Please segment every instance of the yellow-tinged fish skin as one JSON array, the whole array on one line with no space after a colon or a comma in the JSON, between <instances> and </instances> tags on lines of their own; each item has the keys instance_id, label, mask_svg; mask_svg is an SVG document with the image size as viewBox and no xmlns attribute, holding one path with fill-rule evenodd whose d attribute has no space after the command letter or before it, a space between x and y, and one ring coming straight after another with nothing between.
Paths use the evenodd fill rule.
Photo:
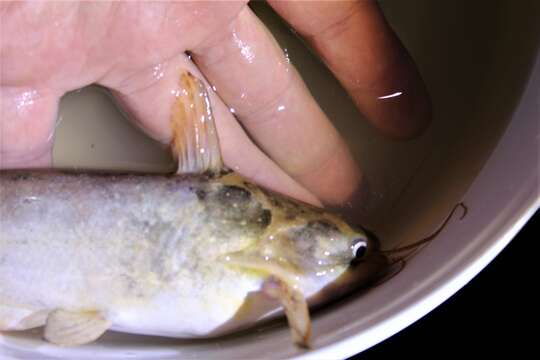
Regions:
<instances>
[{"instance_id":1,"label":"yellow-tinged fish skin","mask_svg":"<svg viewBox=\"0 0 540 360\"><path fill-rule=\"evenodd\" d=\"M180 337L197 337L212 336L242 328L279 311L279 303L259 300L260 309L243 309L247 298L260 291L269 276L276 276L308 298L325 293L322 289L331 285L349 268L356 244L370 241L362 231L354 230L338 217L258 188L234 174L213 177L176 175L80 174L65 172L42 172L4 171L0 174L0 324L0 330L21 329L21 324L42 325L44 314L59 309L72 312L95 311L112 323L112 328L123 332ZM37 313L41 316L29 319L28 315Z\"/></svg>"}]
</instances>

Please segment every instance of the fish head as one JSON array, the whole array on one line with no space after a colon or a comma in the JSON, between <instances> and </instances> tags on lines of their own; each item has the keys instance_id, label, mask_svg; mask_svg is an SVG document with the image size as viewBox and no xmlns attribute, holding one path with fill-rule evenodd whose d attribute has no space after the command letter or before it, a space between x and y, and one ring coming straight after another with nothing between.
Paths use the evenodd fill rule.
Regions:
<instances>
[{"instance_id":1,"label":"fish head","mask_svg":"<svg viewBox=\"0 0 540 360\"><path fill-rule=\"evenodd\" d=\"M357 226L351 225L338 216L324 212L319 212L300 221L291 222L283 228L275 238L273 243L261 245L264 249L270 248L273 254L277 254L282 264L282 271L297 282L298 287L303 288L306 296L312 296L324 289L324 295L319 294L317 302L326 301L359 287L366 286L383 275L388 266L388 260L385 255L381 253L378 239L369 232Z\"/></svg>"},{"instance_id":2,"label":"fish head","mask_svg":"<svg viewBox=\"0 0 540 360\"><path fill-rule=\"evenodd\" d=\"M294 342L303 347L309 347L311 330L311 323L308 306L318 306L340 297L360 287L368 285L385 273L389 263L379 248L378 241L361 228L349 225L343 218L322 209L313 207L256 187L244 182L241 186L250 193L250 197L265 213L262 230L243 248L225 254L220 258L244 277L248 274L257 278L261 285L260 291L254 291L252 297L261 296L279 301L287 318ZM251 301L246 300L246 309L252 309L248 312L259 319L273 313L272 307L262 311ZM256 306L260 311L253 311Z\"/></svg>"},{"instance_id":3,"label":"fish head","mask_svg":"<svg viewBox=\"0 0 540 360\"><path fill-rule=\"evenodd\" d=\"M276 205L276 199L271 207L272 216L270 224L262 236L244 249L226 255L225 260L233 265L257 271L262 276L278 277L292 286L301 289L306 296L310 296L327 286L343 289L367 283L381 273L387 263L386 257L381 254L378 241L361 228L350 225L340 217L320 209L296 202L285 200Z\"/></svg>"}]
</instances>

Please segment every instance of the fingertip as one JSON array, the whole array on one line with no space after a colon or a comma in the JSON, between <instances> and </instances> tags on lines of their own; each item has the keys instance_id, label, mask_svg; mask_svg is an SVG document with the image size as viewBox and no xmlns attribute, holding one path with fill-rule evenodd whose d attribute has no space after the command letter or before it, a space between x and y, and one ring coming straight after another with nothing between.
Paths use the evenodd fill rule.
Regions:
<instances>
[{"instance_id":1,"label":"fingertip","mask_svg":"<svg viewBox=\"0 0 540 360\"><path fill-rule=\"evenodd\" d=\"M302 174L297 174L296 177L302 184L313 192L321 201L325 207L334 208L339 208L348 206L354 194L361 185L363 178L361 170L345 142L340 139L335 145L333 153L328 154L326 161L321 158L310 171Z\"/></svg>"},{"instance_id":2,"label":"fingertip","mask_svg":"<svg viewBox=\"0 0 540 360\"><path fill-rule=\"evenodd\" d=\"M431 104L427 90L415 63L387 21L376 1L361 1L359 2L328 2L307 5L295 2L271 2L272 6L301 34L306 38L348 92L360 111L383 135L396 140L405 140L419 136L427 129L431 120Z\"/></svg>"}]
</instances>

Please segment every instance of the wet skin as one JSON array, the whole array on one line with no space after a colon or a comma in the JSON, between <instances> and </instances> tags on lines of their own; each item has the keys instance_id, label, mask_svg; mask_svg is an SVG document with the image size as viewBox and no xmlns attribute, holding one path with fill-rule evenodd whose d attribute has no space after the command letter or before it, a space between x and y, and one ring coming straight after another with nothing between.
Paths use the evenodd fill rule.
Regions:
<instances>
[{"instance_id":1,"label":"wet skin","mask_svg":"<svg viewBox=\"0 0 540 360\"><path fill-rule=\"evenodd\" d=\"M362 175L346 145L309 93L302 80L269 33L243 1L207 3L4 3L0 4L2 34L8 34L1 43L0 168L50 167L55 117L59 99L66 92L93 83L108 87L137 123L153 137L166 144L171 142L170 113L179 71L187 68L199 77L206 77L217 90L219 97L211 93L225 163L256 183L314 204L338 205L347 201L360 185ZM387 24L374 1L311 3L307 7L301 2L269 2L316 50L348 91L361 111L384 133L394 138L407 138L421 132L429 121L429 100L415 66ZM229 112L234 109L236 118ZM191 52L191 59L184 54ZM250 136L246 135L239 122Z\"/></svg>"}]
</instances>

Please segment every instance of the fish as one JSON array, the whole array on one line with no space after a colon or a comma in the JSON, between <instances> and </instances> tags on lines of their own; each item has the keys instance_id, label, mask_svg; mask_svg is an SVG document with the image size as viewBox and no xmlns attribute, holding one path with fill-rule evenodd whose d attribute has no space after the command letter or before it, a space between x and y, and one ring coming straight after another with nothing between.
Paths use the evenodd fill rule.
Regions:
<instances>
[{"instance_id":1,"label":"fish","mask_svg":"<svg viewBox=\"0 0 540 360\"><path fill-rule=\"evenodd\" d=\"M205 338L219 336L244 329L284 314L290 326L293 342L307 348L311 338L310 307L319 306L359 287L368 285L380 277L388 267L388 259L380 249L379 242L360 227L349 223L338 215L257 186L224 166L219 149L219 141L207 92L202 81L186 71L180 75L181 90L173 107L171 121L173 136L171 147L179 163L177 174L108 173L61 170L4 170L0 172L0 332L25 330L43 326L43 336L46 341L61 346L76 346L94 342L108 330L137 334L182 338Z\"/></svg>"}]
</instances>

